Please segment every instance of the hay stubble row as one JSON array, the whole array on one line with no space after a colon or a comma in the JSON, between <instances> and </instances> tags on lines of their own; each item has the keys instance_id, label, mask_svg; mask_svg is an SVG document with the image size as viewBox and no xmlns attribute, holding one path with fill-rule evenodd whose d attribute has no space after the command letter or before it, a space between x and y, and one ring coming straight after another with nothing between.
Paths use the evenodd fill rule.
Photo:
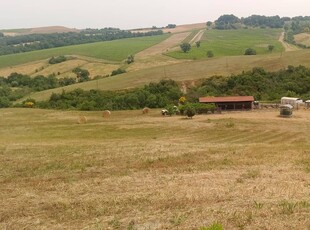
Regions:
<instances>
[{"instance_id":1,"label":"hay stubble row","mask_svg":"<svg viewBox=\"0 0 310 230\"><path fill-rule=\"evenodd\" d=\"M219 222L227 229L307 229L310 225L309 219L310 207L309 141L306 137L309 132L310 111L298 111L290 120L279 118L277 111L252 112L197 116L190 120L179 117L162 117L159 110L150 110L146 115L140 111L117 111L108 119L102 119L102 112L83 112L89 121L82 126L71 121L80 112L70 112L27 109L6 109L1 111L0 165L1 171L0 228L17 229L26 228L71 229L75 228L90 229L125 229L132 226L138 229L193 229Z\"/></svg>"}]
</instances>

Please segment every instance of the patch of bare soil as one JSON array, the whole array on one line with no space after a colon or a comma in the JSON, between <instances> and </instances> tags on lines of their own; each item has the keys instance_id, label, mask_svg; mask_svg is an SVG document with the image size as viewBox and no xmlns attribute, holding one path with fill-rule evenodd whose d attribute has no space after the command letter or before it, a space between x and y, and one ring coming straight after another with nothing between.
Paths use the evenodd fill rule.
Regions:
<instances>
[{"instance_id":1,"label":"patch of bare soil","mask_svg":"<svg viewBox=\"0 0 310 230\"><path fill-rule=\"evenodd\" d=\"M282 44L285 49L286 52L295 51L299 50L301 49L284 41L284 32L282 32L279 38L279 40Z\"/></svg>"}]
</instances>

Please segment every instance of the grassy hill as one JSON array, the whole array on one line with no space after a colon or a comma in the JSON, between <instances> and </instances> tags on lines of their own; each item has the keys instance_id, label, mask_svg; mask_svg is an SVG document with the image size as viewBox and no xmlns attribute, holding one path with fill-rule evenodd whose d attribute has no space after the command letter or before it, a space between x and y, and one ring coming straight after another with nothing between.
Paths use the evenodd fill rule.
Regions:
<instances>
[{"instance_id":1,"label":"grassy hill","mask_svg":"<svg viewBox=\"0 0 310 230\"><path fill-rule=\"evenodd\" d=\"M66 55L79 55L112 61L119 62L126 58L130 54L134 54L158 43L169 37L169 34L159 36L141 37L137 38L123 39L113 41L101 42L79 45L69 46L57 48L35 51L30 52L11 55L0 56L0 69L3 68L18 65L49 58L53 56Z\"/></svg>"},{"instance_id":2,"label":"grassy hill","mask_svg":"<svg viewBox=\"0 0 310 230\"><path fill-rule=\"evenodd\" d=\"M7 66L4 70L8 72L13 70L18 72L18 69L25 69L29 66L32 75L41 74L47 75L51 73L59 73L61 77L68 76L72 76L71 70L76 67L79 66L89 70L92 76L100 75L104 76L120 66L120 61L127 57L128 53L136 53L142 50L150 50L146 47L151 47L152 55L137 55L136 61L128 67L128 73L120 75L46 91L31 94L27 96L39 101L48 99L53 92L61 92L63 89L69 91L77 88L81 88L85 90L95 89L110 90L117 90L142 86L152 81L158 81L162 79L172 79L178 81L193 81L215 75L220 75L227 76L233 74L237 74L245 70L250 70L255 67L262 67L269 71L282 69L290 65L304 65L309 67L310 59L310 50L300 50L292 52L284 52L282 45L278 40L282 30L274 29L248 29L221 31L217 30L207 30L202 40L201 47L197 48L194 47L190 53L184 54L179 51L175 51L168 53L169 56L161 54L169 49L171 43L171 49L184 39L191 40L199 31L191 29L190 31L178 34L138 38L96 43L83 45L73 46L0 57L0 66ZM52 66L47 64L46 58L64 54L79 55L76 59ZM254 48L262 55L247 56L243 55L244 49L250 46ZM212 49L215 54L215 58L205 58L206 51ZM275 49L271 54L267 48L268 44L273 44ZM8 67L13 64L24 63L23 65L14 67ZM44 68L37 72L33 72L40 65ZM153 46L164 40L165 45ZM189 58L202 60L191 61L185 60ZM28 65L27 62L39 60ZM154 50L158 46L159 52ZM180 59L171 58L173 56ZM169 38L173 41L168 42Z\"/></svg>"},{"instance_id":3,"label":"grassy hill","mask_svg":"<svg viewBox=\"0 0 310 230\"><path fill-rule=\"evenodd\" d=\"M45 27L28 28L16 29L8 29L0 30L0 32L1 32L8 36L14 36L32 34L36 33L40 34L59 33L73 32L77 32L80 30L65 27L63 26L49 26Z\"/></svg>"},{"instance_id":4,"label":"grassy hill","mask_svg":"<svg viewBox=\"0 0 310 230\"><path fill-rule=\"evenodd\" d=\"M238 56L224 57L202 60L181 63L144 69L115 76L97 80L82 83L60 88L34 93L28 96L36 100L47 100L53 92L61 93L63 89L69 91L77 88L81 88L85 90L95 89L110 90L117 90L143 86L144 85L152 81L156 82L162 79L172 79L178 81L193 81L215 75L220 75L227 76L231 74L237 74L245 70L250 70L255 67L262 67L267 70L272 71L286 68L289 65L303 65L309 67L310 65L310 50L301 50L299 51L280 53L276 53L268 55L244 56Z\"/></svg>"},{"instance_id":5,"label":"grassy hill","mask_svg":"<svg viewBox=\"0 0 310 230\"><path fill-rule=\"evenodd\" d=\"M238 30L207 30L202 38L201 42L201 46L198 48L192 45L192 49L187 53L182 52L181 50L168 53L170 57L181 59L201 59L207 57L207 51L212 51L216 57L226 56L243 55L245 50L248 48L254 48L257 52L257 54L269 54L268 45L274 45L275 47L274 52L282 52L283 48L280 42L278 41L282 30L276 29L240 29Z\"/></svg>"},{"instance_id":6,"label":"grassy hill","mask_svg":"<svg viewBox=\"0 0 310 230\"><path fill-rule=\"evenodd\" d=\"M304 110L294 111L294 116L288 119L278 117L279 111L259 111L201 115L188 119L180 116L162 117L159 110L151 110L149 114L143 116L141 111L113 111L109 119L102 118L102 112L82 112L24 109L2 109L0 122L1 130L0 148L1 152L0 165L1 171L0 228L27 229L155 229L194 229L199 229L217 222L227 229L305 229L309 224L310 207L309 198L310 189L309 182L310 164L309 151L310 141L308 137L310 113ZM76 124L80 115L86 116L89 121L85 124Z\"/></svg>"}]
</instances>

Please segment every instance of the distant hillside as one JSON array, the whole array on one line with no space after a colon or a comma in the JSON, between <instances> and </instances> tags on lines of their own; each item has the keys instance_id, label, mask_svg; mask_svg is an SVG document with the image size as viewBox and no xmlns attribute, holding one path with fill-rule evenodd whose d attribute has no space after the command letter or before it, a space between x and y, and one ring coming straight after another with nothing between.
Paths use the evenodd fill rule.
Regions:
<instances>
[{"instance_id":1,"label":"distant hillside","mask_svg":"<svg viewBox=\"0 0 310 230\"><path fill-rule=\"evenodd\" d=\"M0 32L4 33L5 36L16 36L20 35L39 34L45 34L58 33L75 32L79 32L80 30L73 28L69 28L62 26L48 26L46 27L27 28L19 29L14 29L0 30Z\"/></svg>"}]
</instances>

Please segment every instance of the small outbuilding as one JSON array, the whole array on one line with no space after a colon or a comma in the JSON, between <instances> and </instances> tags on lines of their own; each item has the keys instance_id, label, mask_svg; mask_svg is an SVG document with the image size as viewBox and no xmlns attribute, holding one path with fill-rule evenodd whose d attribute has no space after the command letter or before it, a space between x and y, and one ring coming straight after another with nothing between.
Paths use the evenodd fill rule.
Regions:
<instances>
[{"instance_id":1,"label":"small outbuilding","mask_svg":"<svg viewBox=\"0 0 310 230\"><path fill-rule=\"evenodd\" d=\"M293 112L293 106L289 104L284 104L286 105L280 105L280 116L283 117L291 117Z\"/></svg>"},{"instance_id":2,"label":"small outbuilding","mask_svg":"<svg viewBox=\"0 0 310 230\"><path fill-rule=\"evenodd\" d=\"M218 108L225 111L226 110L250 110L253 108L254 98L253 96L230 96L226 97L203 97L199 98L199 102L202 103L214 103L216 106Z\"/></svg>"}]
</instances>

